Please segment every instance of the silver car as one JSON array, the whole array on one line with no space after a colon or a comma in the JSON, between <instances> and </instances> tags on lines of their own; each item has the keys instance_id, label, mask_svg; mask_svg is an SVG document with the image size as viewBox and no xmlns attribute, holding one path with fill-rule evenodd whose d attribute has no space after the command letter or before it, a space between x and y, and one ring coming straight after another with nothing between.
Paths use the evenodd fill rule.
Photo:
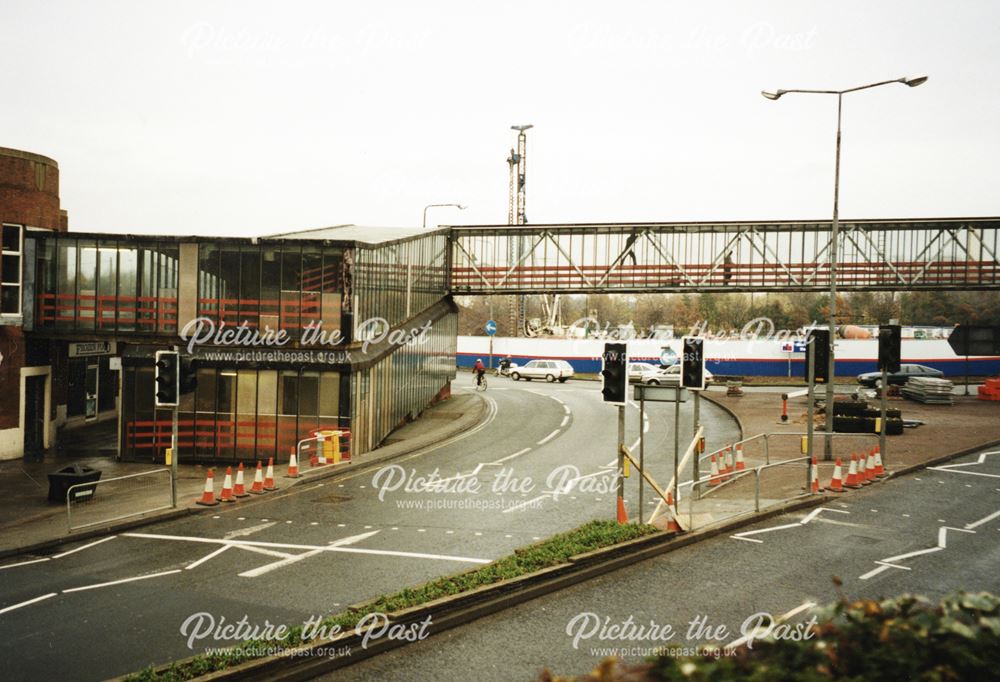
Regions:
<instances>
[{"instance_id":1,"label":"silver car","mask_svg":"<svg viewBox=\"0 0 1000 682\"><path fill-rule=\"evenodd\" d=\"M679 364L675 364L661 371L658 378L660 383L667 385L680 385L681 379L681 374L682 366ZM714 377L708 369L704 369L704 381L706 389L713 382Z\"/></svg>"},{"instance_id":2,"label":"silver car","mask_svg":"<svg viewBox=\"0 0 1000 682\"><path fill-rule=\"evenodd\" d=\"M574 371L571 365L563 360L531 360L526 365L511 368L510 375L515 381L523 378L529 381L536 378L545 380L551 383L557 380L562 383L574 375Z\"/></svg>"}]
</instances>

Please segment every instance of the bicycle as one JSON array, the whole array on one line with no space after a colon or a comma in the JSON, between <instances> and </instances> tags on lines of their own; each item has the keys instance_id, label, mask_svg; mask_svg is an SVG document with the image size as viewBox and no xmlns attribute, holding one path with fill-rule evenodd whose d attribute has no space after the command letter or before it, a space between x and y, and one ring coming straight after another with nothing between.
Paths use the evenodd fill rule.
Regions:
<instances>
[{"instance_id":1,"label":"bicycle","mask_svg":"<svg viewBox=\"0 0 1000 682\"><path fill-rule=\"evenodd\" d=\"M486 373L483 373L480 380L476 385L475 390L480 391L486 391L488 386L488 382Z\"/></svg>"}]
</instances>

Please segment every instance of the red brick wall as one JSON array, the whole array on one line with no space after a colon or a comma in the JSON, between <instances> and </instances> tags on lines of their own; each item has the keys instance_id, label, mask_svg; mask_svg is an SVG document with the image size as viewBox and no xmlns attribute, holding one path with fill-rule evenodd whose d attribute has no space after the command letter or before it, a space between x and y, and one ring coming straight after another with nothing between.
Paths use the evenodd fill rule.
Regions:
<instances>
[{"instance_id":1,"label":"red brick wall","mask_svg":"<svg viewBox=\"0 0 1000 682\"><path fill-rule=\"evenodd\" d=\"M0 148L0 221L48 229L65 231L66 220L61 215L59 203L59 174L56 162L43 156L11 149Z\"/></svg>"}]
</instances>

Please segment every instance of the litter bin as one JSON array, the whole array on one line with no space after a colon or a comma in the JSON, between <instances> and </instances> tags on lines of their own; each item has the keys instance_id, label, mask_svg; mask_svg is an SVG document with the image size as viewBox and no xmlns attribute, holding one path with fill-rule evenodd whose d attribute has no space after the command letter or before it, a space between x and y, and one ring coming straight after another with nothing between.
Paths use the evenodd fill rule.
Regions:
<instances>
[{"instance_id":1,"label":"litter bin","mask_svg":"<svg viewBox=\"0 0 1000 682\"><path fill-rule=\"evenodd\" d=\"M56 472L48 474L49 482L49 489L48 498L49 502L63 503L67 502L67 495L71 486L83 483L95 483L100 479L102 472L90 467L75 464L66 467ZM73 501L92 498L95 492L96 485L77 488L73 492Z\"/></svg>"}]
</instances>

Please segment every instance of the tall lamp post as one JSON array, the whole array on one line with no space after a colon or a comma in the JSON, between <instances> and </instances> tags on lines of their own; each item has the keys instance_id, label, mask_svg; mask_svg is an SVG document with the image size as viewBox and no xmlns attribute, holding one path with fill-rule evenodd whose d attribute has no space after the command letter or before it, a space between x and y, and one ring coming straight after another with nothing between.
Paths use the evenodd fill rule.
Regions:
<instances>
[{"instance_id":1,"label":"tall lamp post","mask_svg":"<svg viewBox=\"0 0 1000 682\"><path fill-rule=\"evenodd\" d=\"M430 204L424 207L423 214L422 227L426 229L426 218L428 208L441 207L454 207L460 210L464 210L467 206L455 203L438 203L436 204Z\"/></svg>"},{"instance_id":2,"label":"tall lamp post","mask_svg":"<svg viewBox=\"0 0 1000 682\"><path fill-rule=\"evenodd\" d=\"M840 175L842 98L845 94L895 83L899 83L912 87L919 86L929 79L925 76L910 78L901 78L873 83L843 90L779 89L774 92L762 91L761 95L770 100L778 100L781 96L791 93L837 95L837 124L834 198L830 248L830 295L829 318L830 343L827 386L826 384L826 433L824 449L824 460L832 460L832 415L834 399L835 360L834 353L836 334L836 280L839 225L839 179Z\"/></svg>"}]
</instances>

